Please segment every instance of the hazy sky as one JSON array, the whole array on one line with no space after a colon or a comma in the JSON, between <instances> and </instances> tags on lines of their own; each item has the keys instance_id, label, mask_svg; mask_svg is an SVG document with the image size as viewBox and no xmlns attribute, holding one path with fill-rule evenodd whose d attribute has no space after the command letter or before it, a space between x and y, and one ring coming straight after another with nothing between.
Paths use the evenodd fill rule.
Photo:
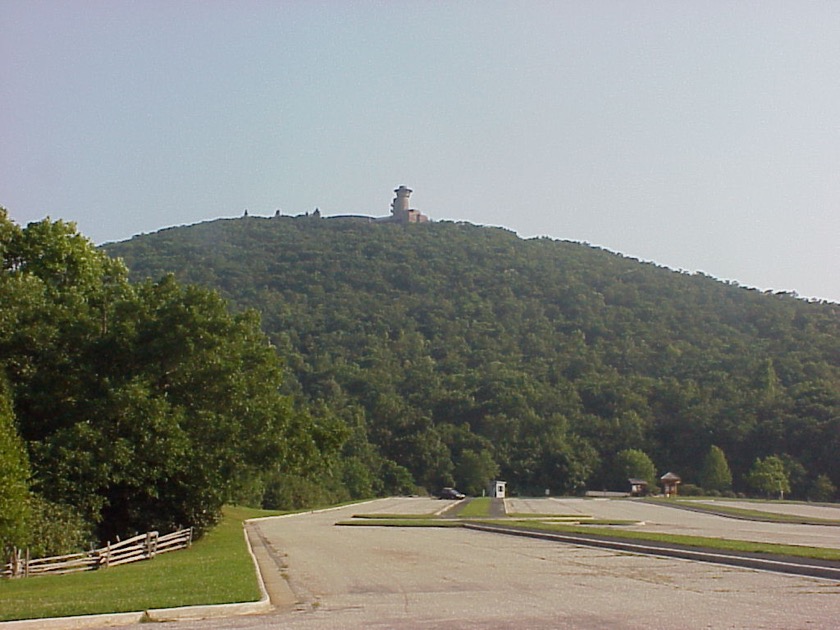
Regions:
<instances>
[{"instance_id":1,"label":"hazy sky","mask_svg":"<svg viewBox=\"0 0 840 630\"><path fill-rule=\"evenodd\" d=\"M387 214L395 186L413 187L412 205L432 217L508 227L524 237L541 235L596 244L634 257L763 288L840 301L840 2L787 1L437 2L94 0L60 1L0 0L0 202L20 225L47 216L72 221L97 243L224 216L306 212Z\"/></svg>"}]
</instances>

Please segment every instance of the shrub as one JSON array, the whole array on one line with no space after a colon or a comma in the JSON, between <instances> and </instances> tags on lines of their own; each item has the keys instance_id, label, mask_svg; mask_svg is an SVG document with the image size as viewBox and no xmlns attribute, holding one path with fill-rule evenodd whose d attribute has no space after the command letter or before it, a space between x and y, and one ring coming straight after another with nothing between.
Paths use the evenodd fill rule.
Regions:
<instances>
[{"instance_id":1,"label":"shrub","mask_svg":"<svg viewBox=\"0 0 840 630\"><path fill-rule=\"evenodd\" d=\"M700 496L704 495L704 490L700 487L694 484L685 483L680 485L679 490L679 494L685 496Z\"/></svg>"},{"instance_id":2,"label":"shrub","mask_svg":"<svg viewBox=\"0 0 840 630\"><path fill-rule=\"evenodd\" d=\"M72 507L52 502L36 494L31 494L29 504L31 512L29 549L31 557L43 557L73 553L83 551L91 546L95 541L91 525L76 511Z\"/></svg>"},{"instance_id":3,"label":"shrub","mask_svg":"<svg viewBox=\"0 0 840 630\"><path fill-rule=\"evenodd\" d=\"M265 493L263 499L263 508L277 510L291 510L314 507L348 499L350 496L335 497L323 484L308 478L294 475L286 475L276 474L267 479Z\"/></svg>"},{"instance_id":4,"label":"shrub","mask_svg":"<svg viewBox=\"0 0 840 630\"><path fill-rule=\"evenodd\" d=\"M837 489L828 476L824 474L820 474L815 480L809 492L808 497L810 500L815 501L828 502L833 500L837 492Z\"/></svg>"}]
</instances>

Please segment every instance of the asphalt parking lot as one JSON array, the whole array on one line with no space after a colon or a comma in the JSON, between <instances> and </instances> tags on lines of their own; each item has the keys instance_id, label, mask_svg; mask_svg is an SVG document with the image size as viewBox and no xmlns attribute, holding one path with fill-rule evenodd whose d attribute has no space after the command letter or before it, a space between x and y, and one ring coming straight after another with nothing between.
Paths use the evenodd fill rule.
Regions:
<instances>
[{"instance_id":1,"label":"asphalt parking lot","mask_svg":"<svg viewBox=\"0 0 840 630\"><path fill-rule=\"evenodd\" d=\"M245 629L258 628L584 628L834 628L840 618L840 582L601 550L538 540L454 529L403 529L376 527L336 527L334 523L358 513L430 513L440 508L442 502L429 499L393 498L331 511L264 520L257 526L276 553L276 561L262 567L265 573L283 574L290 602L270 615L167 624L168 628L183 630L217 627ZM529 504L512 503L510 510L565 513L573 508L592 514L594 505L600 513L634 511L635 502L539 499ZM677 527L670 519L688 518L687 528L708 528L696 524L694 514L660 507L662 521L650 526Z\"/></svg>"},{"instance_id":2,"label":"asphalt parking lot","mask_svg":"<svg viewBox=\"0 0 840 630\"><path fill-rule=\"evenodd\" d=\"M840 548L840 527L745 521L662 506L631 499L564 498L506 499L509 513L538 514L573 514L588 515L596 518L638 521L642 524L632 527L640 530L743 540L836 548ZM816 506L785 504L771 504L767 509L784 509L786 514L799 513L804 516L816 515L820 518L840 519L840 508L823 507L819 510L812 510ZM759 504L743 503L736 506L755 510Z\"/></svg>"}]
</instances>

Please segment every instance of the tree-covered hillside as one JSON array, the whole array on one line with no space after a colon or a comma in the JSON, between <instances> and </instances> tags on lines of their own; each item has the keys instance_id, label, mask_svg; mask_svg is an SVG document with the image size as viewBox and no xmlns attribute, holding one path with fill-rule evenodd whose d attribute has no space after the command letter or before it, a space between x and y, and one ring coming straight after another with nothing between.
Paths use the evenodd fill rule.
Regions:
<instances>
[{"instance_id":1,"label":"tree-covered hillside","mask_svg":"<svg viewBox=\"0 0 840 630\"><path fill-rule=\"evenodd\" d=\"M770 294L720 282L708 276L676 272L585 245L544 239L523 240L507 230L450 223L403 226L345 219L243 217L166 230L105 247L110 254L124 258L136 280L173 272L180 281L216 287L239 307L260 310L264 329L287 364L287 391L342 418L350 436L344 445L344 481L364 489L404 465L417 483L430 488L455 482L475 492L490 475L498 474L520 493L624 486L627 472L618 453L631 448L649 455L660 475L670 469L689 483L700 484L712 445L720 448L731 469L735 490L750 490L748 472L758 459L776 455L783 461L795 495L840 483L840 304L806 302L789 294Z\"/></svg>"}]
</instances>

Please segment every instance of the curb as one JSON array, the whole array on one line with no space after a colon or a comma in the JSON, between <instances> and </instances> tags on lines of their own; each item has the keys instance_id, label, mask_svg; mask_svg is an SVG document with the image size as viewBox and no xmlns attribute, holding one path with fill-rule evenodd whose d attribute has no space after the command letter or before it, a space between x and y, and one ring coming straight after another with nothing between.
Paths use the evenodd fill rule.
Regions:
<instances>
[{"instance_id":1,"label":"curb","mask_svg":"<svg viewBox=\"0 0 840 630\"><path fill-rule=\"evenodd\" d=\"M69 630L79 628L87 628L117 626L122 626L140 623L145 613L129 612L127 613L118 613L69 617L53 618L39 618L23 620L0 622L0 627L4 630L15 630L48 628L52 630Z\"/></svg>"},{"instance_id":2,"label":"curb","mask_svg":"<svg viewBox=\"0 0 840 630\"><path fill-rule=\"evenodd\" d=\"M39 618L23 620L0 622L0 627L4 630L25 630L46 628L50 630L70 630L87 628L126 626L146 622L164 622L207 619L253 614L263 614L273 609L270 601L261 601L253 602L156 609L139 612L116 613L54 618Z\"/></svg>"},{"instance_id":3,"label":"curb","mask_svg":"<svg viewBox=\"0 0 840 630\"><path fill-rule=\"evenodd\" d=\"M269 612L274 608L270 600L263 576L252 545L247 533L246 524L250 521L246 520L243 524L243 534L249 554L254 565L261 598L255 602L234 603L211 605L201 605L148 610L141 613L139 622L163 622L204 619L254 614L263 614Z\"/></svg>"}]
</instances>

